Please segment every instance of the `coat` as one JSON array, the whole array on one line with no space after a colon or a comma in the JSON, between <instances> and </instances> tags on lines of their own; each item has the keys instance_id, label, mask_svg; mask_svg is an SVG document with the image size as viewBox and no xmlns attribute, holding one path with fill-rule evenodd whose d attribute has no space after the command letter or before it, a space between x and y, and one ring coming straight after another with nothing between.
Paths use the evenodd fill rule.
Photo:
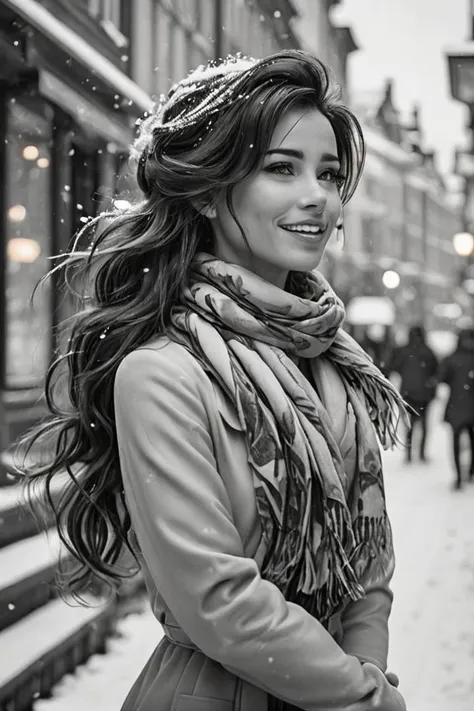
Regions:
<instances>
[{"instance_id":1,"label":"coat","mask_svg":"<svg viewBox=\"0 0 474 711\"><path fill-rule=\"evenodd\" d=\"M435 396L437 381L438 363L433 351L423 342L412 342L395 350L388 370L397 372L401 377L400 392L403 398L416 409L416 406L427 406Z\"/></svg>"},{"instance_id":2,"label":"coat","mask_svg":"<svg viewBox=\"0 0 474 711\"><path fill-rule=\"evenodd\" d=\"M474 340L463 339L456 352L444 360L441 367L440 380L450 386L450 392L445 411L444 418L455 430L466 426L474 427Z\"/></svg>"},{"instance_id":3,"label":"coat","mask_svg":"<svg viewBox=\"0 0 474 711\"><path fill-rule=\"evenodd\" d=\"M331 618L328 629L301 607L286 600L278 588L261 577L260 570L265 552L244 434L235 410L222 389L183 346L160 337L126 356L117 370L114 389L114 400L118 446L126 501L132 524L130 540L136 551L145 578L152 609L165 634L126 699L121 711L266 711L270 698L278 698L307 711L320 711L326 707L352 709L352 705L376 688L359 661L371 661L386 670L388 645L387 622L392 603L391 574L366 589L366 598L347 604L344 610ZM354 433L343 432L345 419L342 407L340 421L332 424L344 447L355 450ZM335 384L345 393L334 368ZM323 372L321 388L329 385Z\"/></svg>"}]
</instances>

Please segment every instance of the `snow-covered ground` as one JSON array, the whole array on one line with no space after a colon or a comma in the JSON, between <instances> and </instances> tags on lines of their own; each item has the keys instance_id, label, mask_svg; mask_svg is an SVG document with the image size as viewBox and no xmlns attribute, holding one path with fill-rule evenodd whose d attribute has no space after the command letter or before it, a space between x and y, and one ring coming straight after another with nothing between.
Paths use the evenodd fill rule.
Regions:
<instances>
[{"instance_id":1,"label":"snow-covered ground","mask_svg":"<svg viewBox=\"0 0 474 711\"><path fill-rule=\"evenodd\" d=\"M391 622L390 669L399 675L409 711L473 711L474 701L474 484L459 492L451 492L452 473L449 446L449 432L440 424L441 406L436 402L432 414L433 428L428 447L431 463L423 465L415 462L407 468L399 451L385 453L387 498L394 532L397 555L397 568L393 583L395 599ZM94 656L72 676L68 676L56 687L53 699L36 701L34 711L118 711L129 689L161 637L161 628L146 607L142 614L134 614L121 621L119 629L123 636L110 641L108 654Z\"/></svg>"},{"instance_id":2,"label":"snow-covered ground","mask_svg":"<svg viewBox=\"0 0 474 711\"><path fill-rule=\"evenodd\" d=\"M450 430L447 425L440 424L442 413L441 403L436 402L431 413L432 430L428 446L429 464L404 465L401 452L389 452L384 456L388 505L394 531L397 563L393 584L395 596L391 625L390 668L400 676L402 690L408 701L409 711L472 711L474 704L474 485L467 484L461 492L453 492L450 487L454 479L451 458Z\"/></svg>"}]
</instances>

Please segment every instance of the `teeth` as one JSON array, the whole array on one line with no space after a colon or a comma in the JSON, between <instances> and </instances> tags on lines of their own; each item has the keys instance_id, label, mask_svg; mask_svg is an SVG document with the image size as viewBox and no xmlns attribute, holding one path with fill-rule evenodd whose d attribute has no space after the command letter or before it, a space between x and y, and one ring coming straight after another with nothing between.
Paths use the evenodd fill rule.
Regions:
<instances>
[{"instance_id":1,"label":"teeth","mask_svg":"<svg viewBox=\"0 0 474 711\"><path fill-rule=\"evenodd\" d=\"M313 234L318 234L322 231L320 227L309 225L298 225L300 226L292 225L284 225L283 228L289 231L299 232Z\"/></svg>"}]
</instances>

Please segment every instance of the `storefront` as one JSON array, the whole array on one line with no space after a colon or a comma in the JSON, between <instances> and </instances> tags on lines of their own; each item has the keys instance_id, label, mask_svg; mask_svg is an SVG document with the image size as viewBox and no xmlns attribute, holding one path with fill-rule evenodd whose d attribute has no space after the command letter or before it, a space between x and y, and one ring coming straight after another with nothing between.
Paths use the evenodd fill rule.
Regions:
<instances>
[{"instance_id":1,"label":"storefront","mask_svg":"<svg viewBox=\"0 0 474 711\"><path fill-rule=\"evenodd\" d=\"M41 280L56 263L51 258L69 250L75 232L89 217L108 207L117 190L117 178L133 137L135 120L151 105L148 96L136 86L119 66L124 53L95 22L85 3L80 20L75 8L67 25L38 3L29 1L0 3L0 182L2 186L0 198L0 341L0 449L3 453L12 442L45 412L42 391L45 374L59 347L58 324L71 312L71 306L61 289L61 277L57 276L41 284ZM75 22L90 27L89 47L74 28ZM94 45L104 47L100 54Z\"/></svg>"}]
</instances>

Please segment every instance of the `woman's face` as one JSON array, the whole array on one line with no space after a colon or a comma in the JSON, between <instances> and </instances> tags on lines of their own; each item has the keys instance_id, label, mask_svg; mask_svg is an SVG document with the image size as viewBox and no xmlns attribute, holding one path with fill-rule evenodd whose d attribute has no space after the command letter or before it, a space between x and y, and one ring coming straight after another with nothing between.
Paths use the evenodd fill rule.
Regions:
<instances>
[{"instance_id":1,"label":"woman's face","mask_svg":"<svg viewBox=\"0 0 474 711\"><path fill-rule=\"evenodd\" d=\"M211 217L215 236L215 255L225 261L243 266L283 289L289 271L307 271L315 269L319 264L328 241L341 214L341 203L339 188L341 179L335 134L328 119L317 110L308 108L288 111L280 120L275 129L268 152L264 155L257 170L233 189L233 204L236 216L246 235L247 245L227 206L225 195L220 195L214 204L215 215Z\"/></svg>"}]
</instances>

